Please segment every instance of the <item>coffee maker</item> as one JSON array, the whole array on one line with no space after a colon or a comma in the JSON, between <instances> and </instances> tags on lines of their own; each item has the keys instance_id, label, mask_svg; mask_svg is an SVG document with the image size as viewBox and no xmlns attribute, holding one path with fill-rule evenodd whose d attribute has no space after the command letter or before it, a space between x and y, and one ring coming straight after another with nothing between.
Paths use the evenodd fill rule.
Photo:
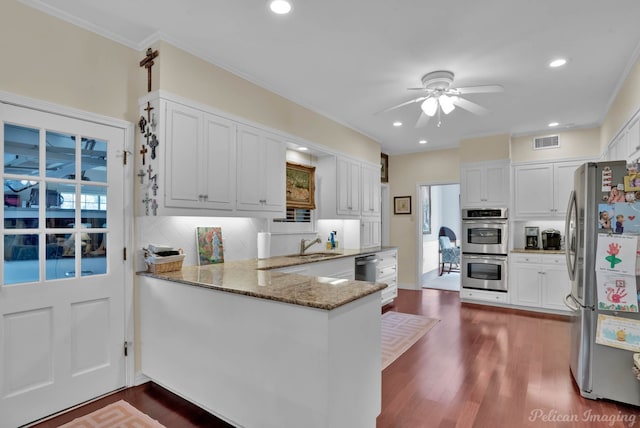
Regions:
<instances>
[{"instance_id":1,"label":"coffee maker","mask_svg":"<svg viewBox=\"0 0 640 428\"><path fill-rule=\"evenodd\" d=\"M539 249L539 227L525 227L525 248L530 250L535 249Z\"/></svg>"},{"instance_id":2,"label":"coffee maker","mask_svg":"<svg viewBox=\"0 0 640 428\"><path fill-rule=\"evenodd\" d=\"M542 232L542 242L544 250L561 250L561 235L559 231L554 229L549 229Z\"/></svg>"}]
</instances>

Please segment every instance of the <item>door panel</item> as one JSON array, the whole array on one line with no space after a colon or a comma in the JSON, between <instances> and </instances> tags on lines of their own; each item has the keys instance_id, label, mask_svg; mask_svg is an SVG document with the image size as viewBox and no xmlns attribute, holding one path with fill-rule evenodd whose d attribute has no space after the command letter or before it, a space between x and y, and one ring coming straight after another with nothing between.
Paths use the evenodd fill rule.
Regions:
<instances>
[{"instance_id":1,"label":"door panel","mask_svg":"<svg viewBox=\"0 0 640 428\"><path fill-rule=\"evenodd\" d=\"M123 345L125 339L124 306L125 273L122 252L124 245L124 168L118 154L124 150L125 133L123 129L24 108L0 104L0 140L3 144L4 163L0 168L4 184L3 193L5 204L1 212L3 245L0 249L3 267L0 271L0 415L0 428L20 426L122 387L126 384Z\"/></svg>"}]
</instances>

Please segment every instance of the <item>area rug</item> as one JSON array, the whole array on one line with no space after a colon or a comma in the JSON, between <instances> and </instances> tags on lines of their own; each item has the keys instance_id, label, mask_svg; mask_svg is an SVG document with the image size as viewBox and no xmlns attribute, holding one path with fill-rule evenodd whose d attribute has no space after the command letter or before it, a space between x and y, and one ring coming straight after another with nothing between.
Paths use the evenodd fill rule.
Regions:
<instances>
[{"instance_id":1,"label":"area rug","mask_svg":"<svg viewBox=\"0 0 640 428\"><path fill-rule=\"evenodd\" d=\"M414 344L432 328L437 324L439 320L416 315L401 313L393 311L388 311L382 315L382 326L381 330L382 348L382 371L393 362Z\"/></svg>"},{"instance_id":2,"label":"area rug","mask_svg":"<svg viewBox=\"0 0 640 428\"><path fill-rule=\"evenodd\" d=\"M110 404L87 415L78 418L70 422L59 427L60 428L162 428L166 428L162 425L123 400Z\"/></svg>"}]
</instances>

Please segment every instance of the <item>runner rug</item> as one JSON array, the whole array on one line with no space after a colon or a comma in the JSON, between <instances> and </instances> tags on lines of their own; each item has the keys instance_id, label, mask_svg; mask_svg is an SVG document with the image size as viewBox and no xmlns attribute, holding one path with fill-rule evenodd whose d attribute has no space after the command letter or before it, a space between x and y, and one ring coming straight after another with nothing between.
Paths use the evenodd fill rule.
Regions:
<instances>
[{"instance_id":1,"label":"runner rug","mask_svg":"<svg viewBox=\"0 0 640 428\"><path fill-rule=\"evenodd\" d=\"M432 328L437 324L439 320L416 315L401 313L392 311L388 311L382 315L381 340L382 338L382 368L383 370L394 361L414 344Z\"/></svg>"},{"instance_id":2,"label":"runner rug","mask_svg":"<svg viewBox=\"0 0 640 428\"><path fill-rule=\"evenodd\" d=\"M123 428L166 428L162 425L123 400L110 404L87 415L78 418L70 422L59 427L60 428L110 428L114 427Z\"/></svg>"}]
</instances>

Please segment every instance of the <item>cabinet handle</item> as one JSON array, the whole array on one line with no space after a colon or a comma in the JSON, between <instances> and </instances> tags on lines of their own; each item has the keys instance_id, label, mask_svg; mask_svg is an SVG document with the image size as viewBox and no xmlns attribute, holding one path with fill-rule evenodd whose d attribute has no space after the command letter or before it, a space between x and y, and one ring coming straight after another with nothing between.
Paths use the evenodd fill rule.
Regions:
<instances>
[{"instance_id":1,"label":"cabinet handle","mask_svg":"<svg viewBox=\"0 0 640 428\"><path fill-rule=\"evenodd\" d=\"M262 204L265 204L267 202L266 199L262 199L258 201Z\"/></svg>"}]
</instances>

